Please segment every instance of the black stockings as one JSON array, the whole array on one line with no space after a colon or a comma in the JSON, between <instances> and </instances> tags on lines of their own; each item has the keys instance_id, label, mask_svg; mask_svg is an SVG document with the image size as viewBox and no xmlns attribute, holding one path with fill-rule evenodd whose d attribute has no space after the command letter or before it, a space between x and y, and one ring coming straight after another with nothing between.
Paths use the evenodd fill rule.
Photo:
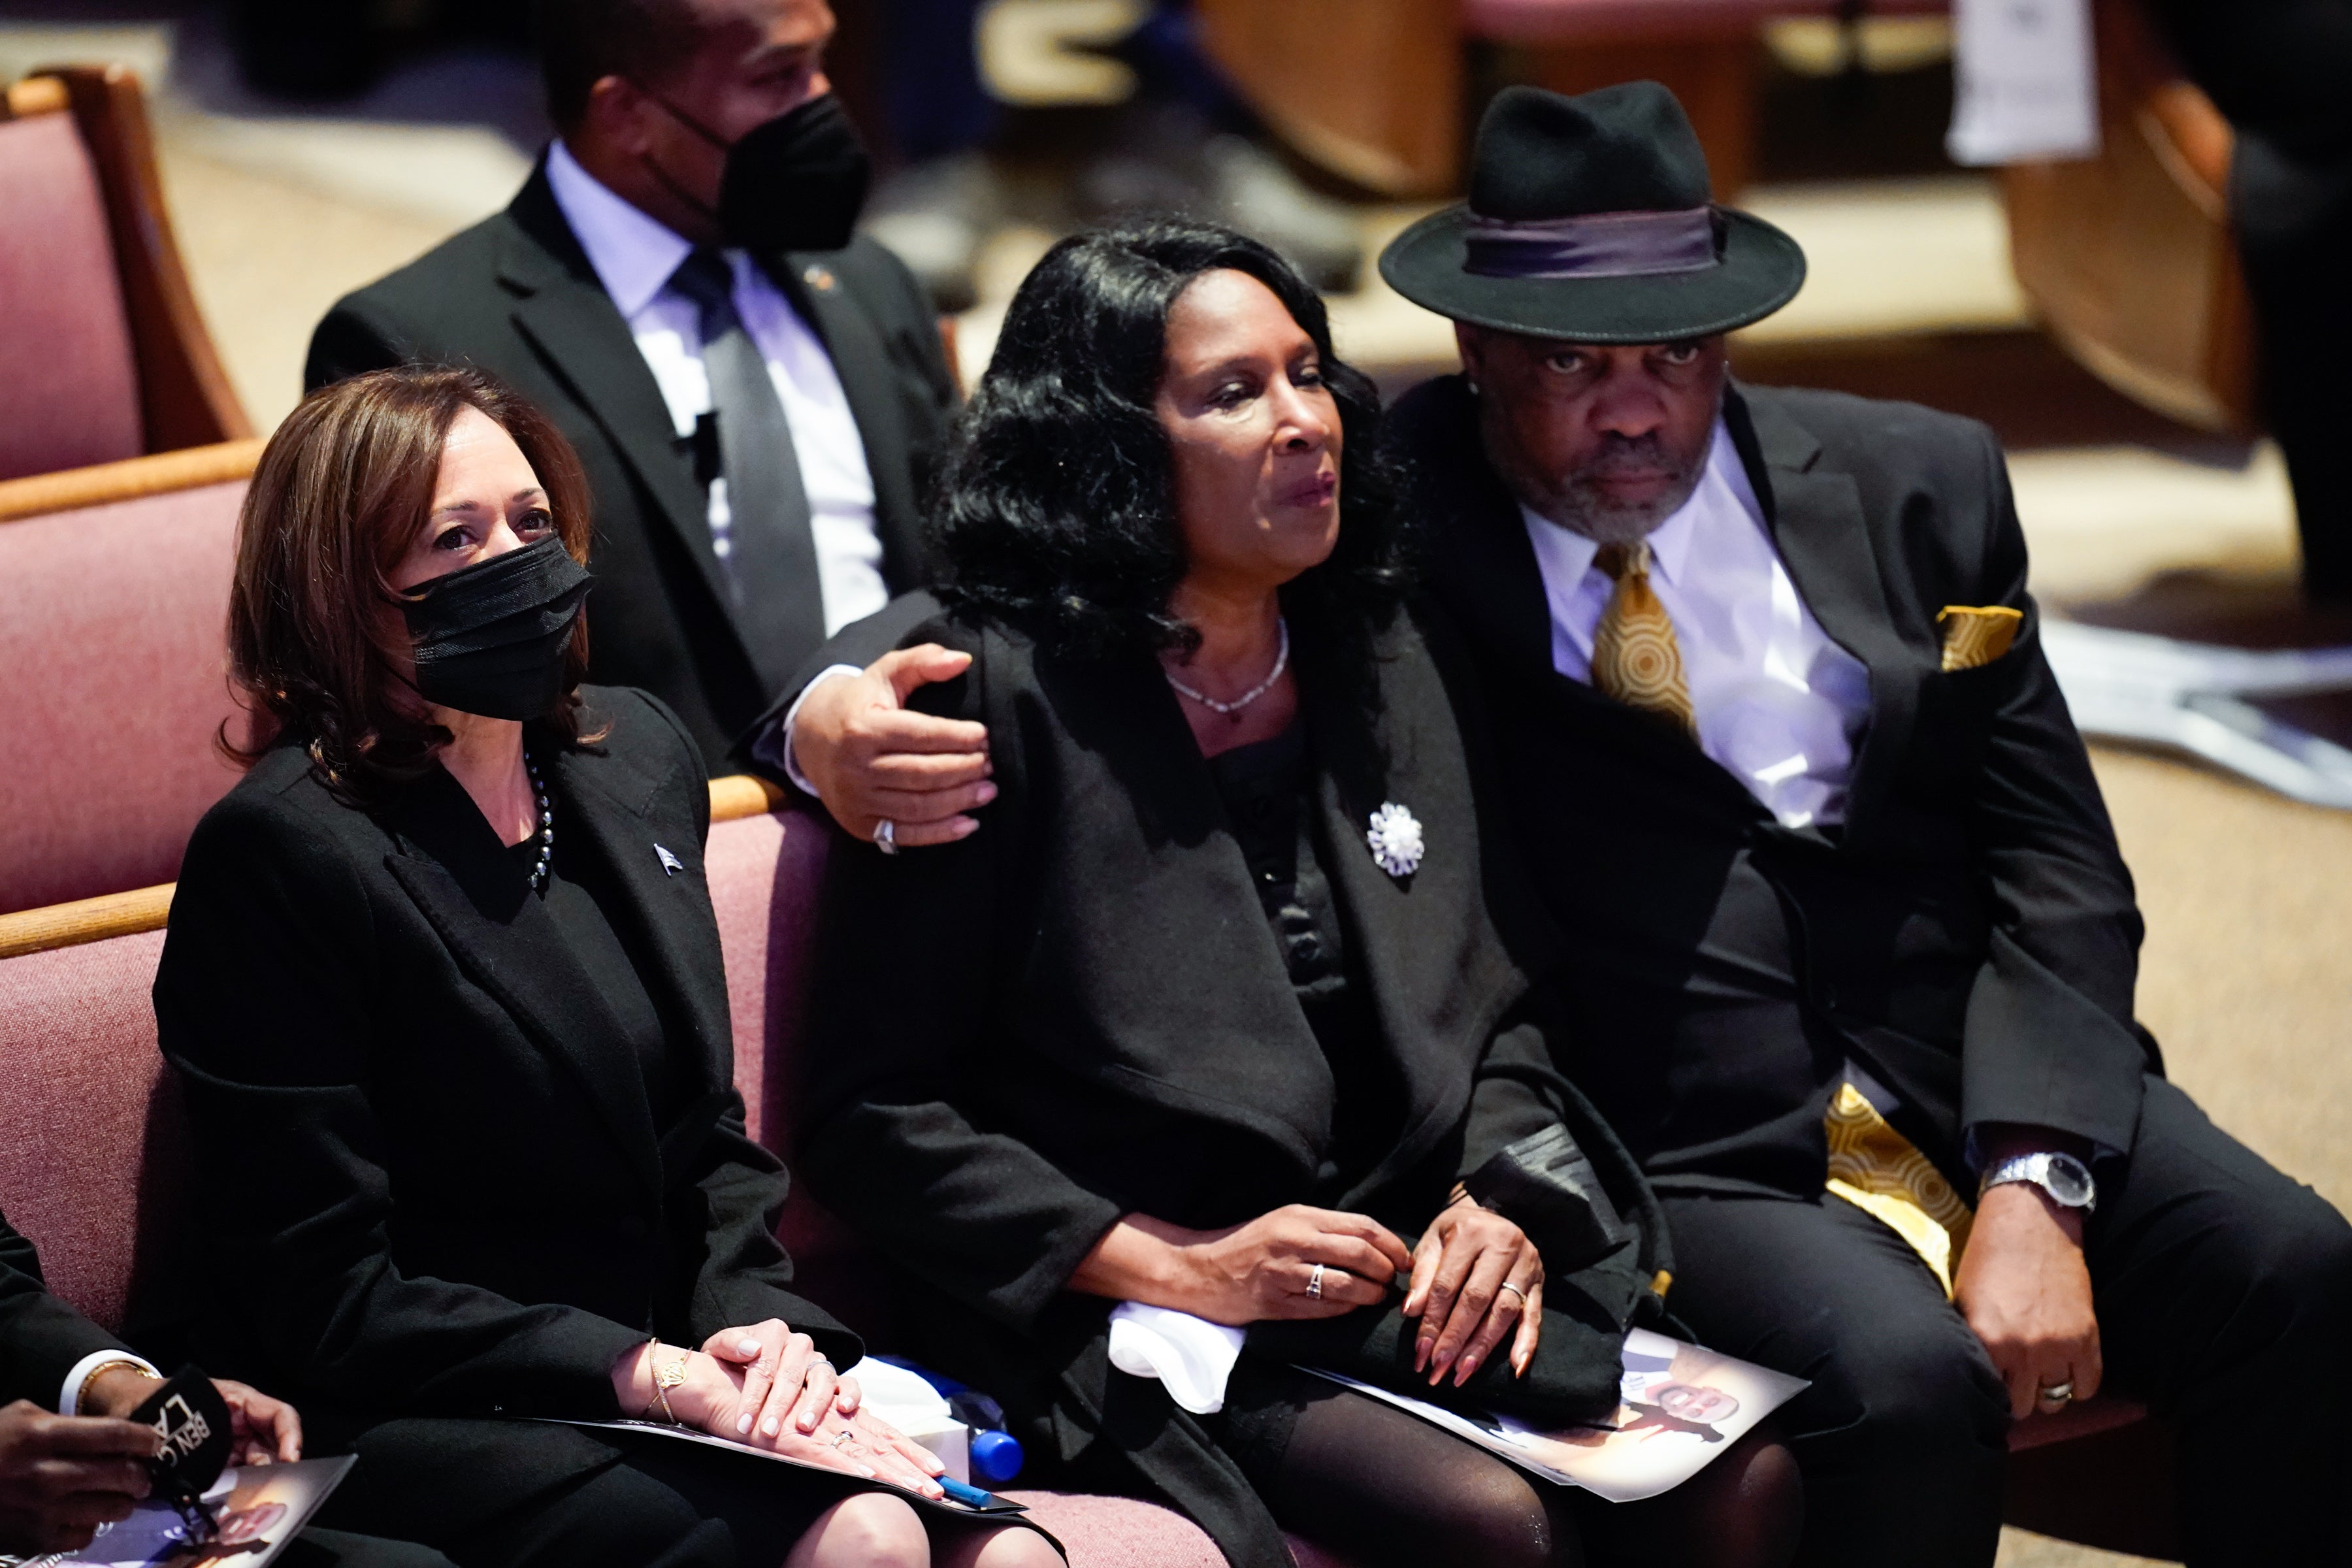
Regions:
<instances>
[{"instance_id":1,"label":"black stockings","mask_svg":"<svg viewBox=\"0 0 2352 1568\"><path fill-rule=\"evenodd\" d=\"M1276 1474L1253 1479L1283 1526L1366 1568L1562 1568L1637 1562L1648 1568L1778 1568L1790 1559L1801 1521L1801 1499L1795 1466L1786 1448L1762 1432L1752 1434L1675 1492L1642 1503L1612 1504L1532 1476L1410 1415L1360 1394L1327 1385L1308 1395Z\"/></svg>"}]
</instances>

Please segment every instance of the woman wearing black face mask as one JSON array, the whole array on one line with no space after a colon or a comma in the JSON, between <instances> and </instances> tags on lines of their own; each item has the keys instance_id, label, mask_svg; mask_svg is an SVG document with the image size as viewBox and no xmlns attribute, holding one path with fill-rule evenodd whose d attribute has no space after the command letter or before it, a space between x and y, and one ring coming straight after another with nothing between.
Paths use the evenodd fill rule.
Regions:
<instances>
[{"instance_id":1,"label":"woman wearing black face mask","mask_svg":"<svg viewBox=\"0 0 2352 1568\"><path fill-rule=\"evenodd\" d=\"M936 1460L860 1407L856 1337L785 1289L791 1266L772 1235L785 1188L780 1165L748 1137L732 1080L726 987L701 860L709 800L701 758L668 710L639 691L584 687L587 510L576 459L541 416L470 372L394 370L318 393L282 426L260 461L243 517L229 628L232 678L274 733L190 843L154 993L163 1046L185 1079L205 1182L211 1278L187 1281L204 1364L261 1377L301 1400L315 1451L363 1458L328 1507L338 1521L435 1544L460 1564L696 1564L715 1568L944 1563L1041 1568L1059 1559L1034 1531L975 1527L871 1486L876 1479L937 1500ZM822 1467L800 1470L676 1442L530 1419L667 1421Z\"/></svg>"}]
</instances>

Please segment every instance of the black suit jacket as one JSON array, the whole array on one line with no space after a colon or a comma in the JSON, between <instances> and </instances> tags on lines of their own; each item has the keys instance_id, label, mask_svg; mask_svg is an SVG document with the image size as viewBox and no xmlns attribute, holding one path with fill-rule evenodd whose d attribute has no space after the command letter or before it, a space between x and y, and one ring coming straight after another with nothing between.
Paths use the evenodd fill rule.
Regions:
<instances>
[{"instance_id":1,"label":"black suit jacket","mask_svg":"<svg viewBox=\"0 0 2352 1568\"><path fill-rule=\"evenodd\" d=\"M1483 458L1474 401L1458 376L1417 387L1394 410L1389 434L1430 537L1429 588L1464 629L1494 720L1507 800L1547 905L1564 928L1562 992L1580 1022L1560 1061L1666 1186L1711 1187L1706 1170L1660 1171L1680 1073L1658 1001L1689 978L1736 859L1746 855L1771 884L1793 931L1803 1020L1831 1060L1849 1052L1903 1097L1898 1126L1968 1192L1963 1129L1990 1121L2042 1124L2127 1152L2155 1047L2131 1011L2141 921L2088 759L2042 651L2020 531L1998 442L1983 426L1922 408L1820 392L1735 388L1726 416L1788 571L1822 628L1868 668L1872 703L1841 831L1782 830L1735 778L1668 729L1554 671L1544 587L1517 505ZM2026 617L2009 654L1979 668L1943 673L1937 611L1949 605L2016 606Z\"/></svg>"},{"instance_id":2,"label":"black suit jacket","mask_svg":"<svg viewBox=\"0 0 2352 1568\"><path fill-rule=\"evenodd\" d=\"M101 1351L127 1349L121 1342L47 1290L33 1244L0 1217L0 1405L23 1398L55 1411L65 1376L84 1357Z\"/></svg>"},{"instance_id":3,"label":"black suit jacket","mask_svg":"<svg viewBox=\"0 0 2352 1568\"><path fill-rule=\"evenodd\" d=\"M1239 1224L1291 1201L1362 1211L1412 1235L1444 1205L1449 1187L1513 1142L1568 1121L1628 1215L1644 1213L1647 1195L1614 1139L1548 1068L1544 1031L1506 931L1524 938L1509 853L1481 836L1469 767L1444 680L1416 632L1402 620L1378 649L1376 713L1302 632L1294 651L1316 766L1314 826L1351 948L1350 980L1370 989L1380 1051L1403 1088L1401 1134L1388 1157L1338 1193L1316 1185L1332 1127L1333 1078L1296 997L1209 772L1156 661L1141 654L1096 661L1043 652L1022 633L938 616L904 634L973 653L967 673L917 695L927 709L987 723L999 794L971 838L892 858L843 838L832 861L817 962L799 1162L814 1192L937 1295L922 1326L941 1365L987 1388L1069 1459L1101 1440L1202 1523L1235 1563L1286 1561L1270 1519L1158 1385L1109 1378L1102 1347L1108 1302L1065 1291L1071 1270L1125 1213L1203 1228ZM1614 1386L1618 1336L1664 1256L1654 1215L1642 1257L1627 1247L1591 1275L1555 1267L1548 1291L1586 1304ZM1367 819L1385 802L1402 803L1423 823L1426 855L1405 879L1381 871L1366 844Z\"/></svg>"},{"instance_id":4,"label":"black suit jacket","mask_svg":"<svg viewBox=\"0 0 2352 1568\"><path fill-rule=\"evenodd\" d=\"M590 605L592 680L646 689L673 707L707 758L715 763L771 698L738 632L708 527L706 500L654 377L556 203L542 163L507 210L451 238L412 264L341 300L315 330L305 370L306 388L404 362L471 364L514 388L548 413L580 453L596 508ZM767 269L826 344L858 425L875 488L885 578L895 594L927 582L919 529L923 497L956 395L929 302L901 262L863 237L841 252L780 255Z\"/></svg>"},{"instance_id":5,"label":"black suit jacket","mask_svg":"<svg viewBox=\"0 0 2352 1568\"><path fill-rule=\"evenodd\" d=\"M782 1317L845 1367L861 1352L856 1337L787 1289L792 1266L772 1234L787 1185L779 1162L748 1138L733 1082L727 989L702 856L709 805L699 757L673 716L641 692L583 689L608 739L566 751L548 733L532 735L554 810L558 851L602 858L627 906L614 926L637 962L689 1090L671 1124L656 1125L639 1062L589 979L462 786L437 766L373 815L336 803L293 744L272 751L199 823L185 860L153 992L163 1049L186 1079L209 1233L212 1311L197 1331L205 1366L278 1391L331 1443L404 1418L538 1415L608 1419L617 1415L607 1373L616 1355L650 1336L693 1347L721 1328ZM472 1485L518 1497L535 1461L493 1437ZM683 867L666 872L657 844Z\"/></svg>"}]
</instances>

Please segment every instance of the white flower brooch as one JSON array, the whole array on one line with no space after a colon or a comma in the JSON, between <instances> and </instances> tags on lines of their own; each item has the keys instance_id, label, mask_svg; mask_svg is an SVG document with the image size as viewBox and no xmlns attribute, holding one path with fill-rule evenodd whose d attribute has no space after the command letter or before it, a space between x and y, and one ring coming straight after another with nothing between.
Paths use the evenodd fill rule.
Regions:
<instances>
[{"instance_id":1,"label":"white flower brooch","mask_svg":"<svg viewBox=\"0 0 2352 1568\"><path fill-rule=\"evenodd\" d=\"M1370 817L1366 841L1377 864L1391 877L1402 879L1412 875L1420 865L1425 849L1422 825L1406 806L1393 802L1384 803Z\"/></svg>"}]
</instances>

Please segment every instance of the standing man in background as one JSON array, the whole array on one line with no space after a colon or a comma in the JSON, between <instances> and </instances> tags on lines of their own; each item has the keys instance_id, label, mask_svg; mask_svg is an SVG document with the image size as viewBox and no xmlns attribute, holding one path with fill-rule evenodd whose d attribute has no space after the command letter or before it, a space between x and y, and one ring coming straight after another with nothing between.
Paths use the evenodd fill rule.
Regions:
<instances>
[{"instance_id":1,"label":"standing man in background","mask_svg":"<svg viewBox=\"0 0 2352 1568\"><path fill-rule=\"evenodd\" d=\"M507 383L551 414L580 453L595 507L593 680L648 689L674 708L712 765L826 635L920 582L919 494L956 395L929 300L898 259L852 231L868 184L867 155L824 76L823 56L835 22L824 0L539 0L537 18L551 115L561 133L510 206L336 305L313 334L306 387L407 361L472 364Z\"/></svg>"}]
</instances>

